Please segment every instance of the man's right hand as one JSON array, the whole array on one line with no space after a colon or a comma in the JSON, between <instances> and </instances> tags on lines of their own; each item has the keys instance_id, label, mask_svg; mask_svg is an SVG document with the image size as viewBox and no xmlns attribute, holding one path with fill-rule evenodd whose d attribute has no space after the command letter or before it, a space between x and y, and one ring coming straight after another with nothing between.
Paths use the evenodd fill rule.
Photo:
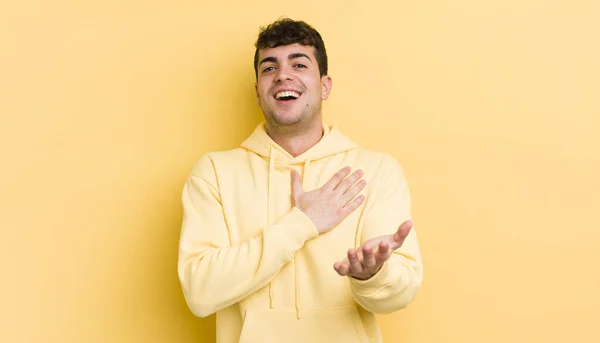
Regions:
<instances>
[{"instance_id":1,"label":"man's right hand","mask_svg":"<svg viewBox=\"0 0 600 343\"><path fill-rule=\"evenodd\" d=\"M358 194L366 185L365 179L357 182L362 176L362 171L358 170L348 176L351 170L350 167L345 167L338 172L324 185L320 188L309 192L304 191L300 177L297 172L293 170L291 175L292 183L292 189L293 205L301 210L310 218L320 234L322 234L330 230L338 224L351 213L358 208L364 200L364 196Z\"/></svg>"}]
</instances>

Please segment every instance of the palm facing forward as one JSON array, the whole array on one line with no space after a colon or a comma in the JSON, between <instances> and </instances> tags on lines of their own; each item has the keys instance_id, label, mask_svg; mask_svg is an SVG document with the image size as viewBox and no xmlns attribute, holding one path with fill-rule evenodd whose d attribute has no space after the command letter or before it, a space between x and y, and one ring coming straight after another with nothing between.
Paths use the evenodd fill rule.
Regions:
<instances>
[{"instance_id":1,"label":"palm facing forward","mask_svg":"<svg viewBox=\"0 0 600 343\"><path fill-rule=\"evenodd\" d=\"M400 248L412 228L413 224L410 220L401 224L396 233L373 238L365 242L357 249L352 248L348 250L347 256L343 261L334 263L334 268L340 276L344 276L348 275L357 279L364 280L369 279L378 272L386 261L396 249Z\"/></svg>"}]
</instances>

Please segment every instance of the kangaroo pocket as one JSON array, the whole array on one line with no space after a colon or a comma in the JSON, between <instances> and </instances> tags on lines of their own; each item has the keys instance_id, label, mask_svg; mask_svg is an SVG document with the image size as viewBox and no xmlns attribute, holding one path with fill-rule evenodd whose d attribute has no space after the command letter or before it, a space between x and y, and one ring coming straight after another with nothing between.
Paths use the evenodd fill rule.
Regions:
<instances>
[{"instance_id":1,"label":"kangaroo pocket","mask_svg":"<svg viewBox=\"0 0 600 343\"><path fill-rule=\"evenodd\" d=\"M297 318L295 309L282 309L248 310L243 326L239 343L253 343L258 342L265 343L278 342L276 343L324 342L365 343L369 341L357 310L356 306L350 306L345 308L335 309L300 310L300 319Z\"/></svg>"}]
</instances>

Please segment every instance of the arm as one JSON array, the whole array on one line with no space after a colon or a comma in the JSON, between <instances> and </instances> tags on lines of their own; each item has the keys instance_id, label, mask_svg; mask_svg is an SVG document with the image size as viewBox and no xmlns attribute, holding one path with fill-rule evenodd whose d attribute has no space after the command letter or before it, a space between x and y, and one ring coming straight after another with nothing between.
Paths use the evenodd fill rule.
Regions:
<instances>
[{"instance_id":1,"label":"arm","mask_svg":"<svg viewBox=\"0 0 600 343\"><path fill-rule=\"evenodd\" d=\"M387 314L403 308L413 301L421 284L423 276L422 261L416 233L413 227L406 237L400 248L394 251L378 272L367 280L360 280L352 277L348 277L356 301L365 309L374 313ZM361 244L376 237L394 234L404 221L411 220L411 203L409 189L403 171L397 161L389 156L383 164L384 171L378 187L369 200L372 204L362 227Z\"/></svg>"},{"instance_id":2,"label":"arm","mask_svg":"<svg viewBox=\"0 0 600 343\"><path fill-rule=\"evenodd\" d=\"M230 246L228 230L216 185L216 179L211 161L206 156L199 163L193 176L190 177L184 187L182 198L184 211L179 247L178 274L185 299L190 309L196 316L204 317L238 302L266 285L272 280L283 266L292 260L294 253L302 247L306 241L319 235L312 222L300 209L294 208L278 222L266 227L261 234L237 246Z\"/></svg>"}]
</instances>

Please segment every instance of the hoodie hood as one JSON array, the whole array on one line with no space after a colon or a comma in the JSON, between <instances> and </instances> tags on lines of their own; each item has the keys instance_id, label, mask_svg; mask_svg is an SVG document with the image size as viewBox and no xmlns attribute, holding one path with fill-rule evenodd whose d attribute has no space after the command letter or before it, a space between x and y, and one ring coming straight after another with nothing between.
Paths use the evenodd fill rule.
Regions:
<instances>
[{"instance_id":1,"label":"hoodie hood","mask_svg":"<svg viewBox=\"0 0 600 343\"><path fill-rule=\"evenodd\" d=\"M267 159L272 159L276 154L278 163L295 164L304 163L307 161L315 161L356 148L358 146L347 137L341 133L337 126L329 126L323 123L323 136L319 142L308 150L295 158L275 142L267 133L265 127L265 122L263 122L256 127L254 131L241 145L241 147L253 152Z\"/></svg>"},{"instance_id":2,"label":"hoodie hood","mask_svg":"<svg viewBox=\"0 0 600 343\"><path fill-rule=\"evenodd\" d=\"M357 144L341 133L339 129L335 126L330 126L323 124L323 135L320 141L312 147L297 157L294 157L279 145L267 134L264 121L256 127L254 131L241 145L241 147L258 155L267 160L269 164L267 178L268 187L267 202L267 223L271 225L274 221L273 201L274 197L273 195L274 189L272 177L277 164L278 166L303 164L302 185L305 190L310 178L311 161L316 161L357 148ZM296 267L295 256L292 262L294 269L294 297L297 319L300 319L300 295L299 278ZM269 306L274 309L273 298L274 291L272 283L269 283Z\"/></svg>"}]
</instances>

